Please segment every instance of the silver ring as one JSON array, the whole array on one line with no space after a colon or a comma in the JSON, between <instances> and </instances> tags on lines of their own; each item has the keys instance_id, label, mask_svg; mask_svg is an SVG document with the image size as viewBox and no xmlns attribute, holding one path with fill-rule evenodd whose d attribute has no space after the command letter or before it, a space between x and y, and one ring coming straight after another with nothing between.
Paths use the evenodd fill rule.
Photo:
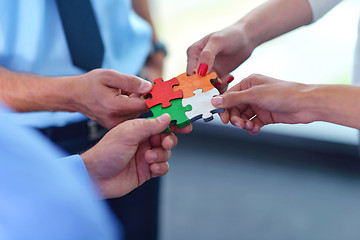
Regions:
<instances>
[{"instance_id":1,"label":"silver ring","mask_svg":"<svg viewBox=\"0 0 360 240\"><path fill-rule=\"evenodd\" d=\"M257 114L254 115L248 120L251 121L258 116L257 115Z\"/></svg>"}]
</instances>

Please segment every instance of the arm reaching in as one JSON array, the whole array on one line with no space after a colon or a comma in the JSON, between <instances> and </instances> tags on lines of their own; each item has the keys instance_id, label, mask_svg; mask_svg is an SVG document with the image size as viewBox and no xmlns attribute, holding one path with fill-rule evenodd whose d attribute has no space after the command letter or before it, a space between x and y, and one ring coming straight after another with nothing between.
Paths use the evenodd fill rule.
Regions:
<instances>
[{"instance_id":1,"label":"arm reaching in","mask_svg":"<svg viewBox=\"0 0 360 240\"><path fill-rule=\"evenodd\" d=\"M141 71L140 76L152 82L157 78L162 77L164 64L165 55L165 51L155 51L151 52L142 70ZM152 42L154 46L158 41L155 27L152 20L150 8L148 0L132 0L132 5L136 13L146 21L149 23L152 29ZM157 49L152 49L155 50Z\"/></svg>"},{"instance_id":2,"label":"arm reaching in","mask_svg":"<svg viewBox=\"0 0 360 240\"><path fill-rule=\"evenodd\" d=\"M301 26L311 23L312 19L312 12L308 0L270 0L256 8L234 24L222 30L208 35L188 48L187 54L188 58L187 73L192 76L194 68L198 68L199 74L204 75L209 71L215 71L220 79L222 83L219 87L220 92L224 92L227 88L228 83L232 81L233 77L229 74L251 56L252 53L255 48L265 42Z\"/></svg>"},{"instance_id":3,"label":"arm reaching in","mask_svg":"<svg viewBox=\"0 0 360 240\"><path fill-rule=\"evenodd\" d=\"M140 78L130 75L122 74L113 70L99 69L94 70L82 75L77 76L49 77L14 72L4 68L0 67L0 97L9 105L19 112L40 111L55 111L80 112L107 128L110 129L122 122L126 120L134 118L140 114L148 111L145 100L141 99L140 95L149 91L152 87L150 83Z\"/></svg>"},{"instance_id":4,"label":"arm reaching in","mask_svg":"<svg viewBox=\"0 0 360 240\"><path fill-rule=\"evenodd\" d=\"M91 149L81 155L90 175L94 178L105 198L112 198L125 195L151 178L164 175L168 172L169 168L167 161L170 157L172 148L176 146L177 142L176 136L170 133L160 134L170 124L170 116L165 114L155 119L137 119L127 121L119 125L106 134L100 142Z\"/></svg>"},{"instance_id":5,"label":"arm reaching in","mask_svg":"<svg viewBox=\"0 0 360 240\"><path fill-rule=\"evenodd\" d=\"M282 123L292 124L301 123L310 123L316 121L323 121L360 129L360 107L358 103L360 100L360 87L344 85L337 85L305 84L283 81L260 75L251 75L232 88L222 95L212 98L213 105L220 108L226 108L225 112L221 114L221 120L225 123L231 122L234 125L245 129L251 134L255 134L259 132L261 127L269 124Z\"/></svg>"}]
</instances>

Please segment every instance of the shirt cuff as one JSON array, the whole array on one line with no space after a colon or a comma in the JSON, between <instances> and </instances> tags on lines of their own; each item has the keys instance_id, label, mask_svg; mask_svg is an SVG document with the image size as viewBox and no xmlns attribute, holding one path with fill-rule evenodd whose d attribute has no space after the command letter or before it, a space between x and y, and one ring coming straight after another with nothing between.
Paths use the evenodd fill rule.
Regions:
<instances>
[{"instance_id":1,"label":"shirt cuff","mask_svg":"<svg viewBox=\"0 0 360 240\"><path fill-rule=\"evenodd\" d=\"M76 154L77 155L72 155L67 157L61 158L60 161L64 162L71 171L75 172L78 177L82 179L89 187L91 187L91 183L90 178L87 171L86 167L83 160L80 155Z\"/></svg>"},{"instance_id":2,"label":"shirt cuff","mask_svg":"<svg viewBox=\"0 0 360 240\"><path fill-rule=\"evenodd\" d=\"M334 7L342 1L343 0L308 0L311 8L312 9L313 17L312 21L314 22L321 18L322 17Z\"/></svg>"}]
</instances>

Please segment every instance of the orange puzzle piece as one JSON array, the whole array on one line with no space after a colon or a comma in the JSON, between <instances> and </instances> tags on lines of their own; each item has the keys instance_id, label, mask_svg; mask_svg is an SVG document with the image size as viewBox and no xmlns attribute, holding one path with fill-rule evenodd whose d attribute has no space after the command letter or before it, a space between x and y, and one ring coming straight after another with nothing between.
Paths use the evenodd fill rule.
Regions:
<instances>
[{"instance_id":1,"label":"orange puzzle piece","mask_svg":"<svg viewBox=\"0 0 360 240\"><path fill-rule=\"evenodd\" d=\"M187 98L191 97L195 95L193 92L197 89L203 89L203 92L206 92L214 88L214 87L211 82L213 82L210 80L216 80L212 83L217 82L217 73L213 72L204 76L199 75L195 71L195 74L191 76L188 76L186 72L176 77L176 78L180 83L178 86L174 86L173 89L175 91L179 89L183 90L183 98Z\"/></svg>"}]
</instances>

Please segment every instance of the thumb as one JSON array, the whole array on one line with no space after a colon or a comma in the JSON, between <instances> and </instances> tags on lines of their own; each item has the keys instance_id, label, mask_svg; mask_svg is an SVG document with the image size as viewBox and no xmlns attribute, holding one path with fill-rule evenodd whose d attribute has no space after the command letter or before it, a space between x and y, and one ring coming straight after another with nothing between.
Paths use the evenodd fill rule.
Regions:
<instances>
[{"instance_id":1,"label":"thumb","mask_svg":"<svg viewBox=\"0 0 360 240\"><path fill-rule=\"evenodd\" d=\"M130 93L144 94L150 91L152 87L151 83L141 78L132 75L124 74L117 72L115 72L115 74L111 76L113 77L106 78L105 83L110 87L120 89Z\"/></svg>"},{"instance_id":2,"label":"thumb","mask_svg":"<svg viewBox=\"0 0 360 240\"><path fill-rule=\"evenodd\" d=\"M247 90L243 90L245 91L227 92L222 95L217 96L212 98L211 102L215 107L220 108L230 108L243 104L249 104L253 103L254 99L252 94Z\"/></svg>"},{"instance_id":3,"label":"thumb","mask_svg":"<svg viewBox=\"0 0 360 240\"><path fill-rule=\"evenodd\" d=\"M129 121L126 122L132 126L124 126L124 129L126 129L126 133L123 133L124 138L127 138L126 141L129 144L137 144L151 137L151 136L160 134L169 126L171 119L170 115L166 113L156 118L150 119L137 119Z\"/></svg>"}]
</instances>

